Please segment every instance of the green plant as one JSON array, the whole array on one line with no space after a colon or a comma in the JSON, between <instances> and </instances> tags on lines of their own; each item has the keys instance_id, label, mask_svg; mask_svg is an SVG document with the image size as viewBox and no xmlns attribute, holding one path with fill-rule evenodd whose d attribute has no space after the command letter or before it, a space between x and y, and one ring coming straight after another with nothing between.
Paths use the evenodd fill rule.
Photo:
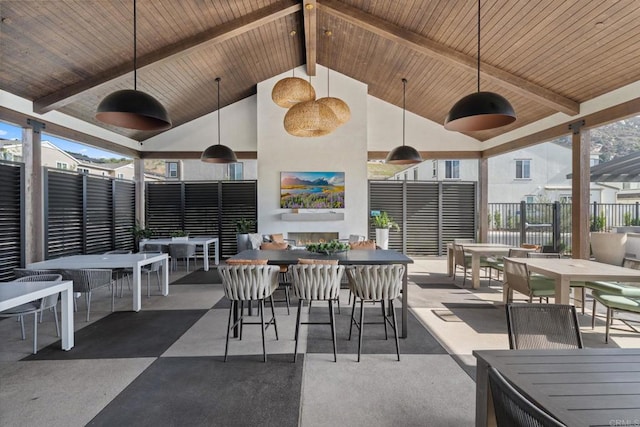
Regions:
<instances>
[{"instance_id":1,"label":"green plant","mask_svg":"<svg viewBox=\"0 0 640 427\"><path fill-rule=\"evenodd\" d=\"M640 225L640 218L631 218L631 213L627 211L624 215L624 219L623 219L625 227L626 226L636 226Z\"/></svg>"},{"instance_id":2,"label":"green plant","mask_svg":"<svg viewBox=\"0 0 640 427\"><path fill-rule=\"evenodd\" d=\"M371 219L374 226L376 228L388 229L393 228L397 231L399 230L399 225L394 221L392 217L388 216L387 211L381 211L379 215L372 216Z\"/></svg>"},{"instance_id":3,"label":"green plant","mask_svg":"<svg viewBox=\"0 0 640 427\"><path fill-rule=\"evenodd\" d=\"M495 211L494 214L494 220L495 228L499 230L500 228L501 230L502 222L502 216L500 212L501 211Z\"/></svg>"},{"instance_id":4,"label":"green plant","mask_svg":"<svg viewBox=\"0 0 640 427\"><path fill-rule=\"evenodd\" d=\"M606 226L606 219L604 213L602 213L596 217L591 216L590 231L595 232L597 232L604 231Z\"/></svg>"},{"instance_id":5,"label":"green plant","mask_svg":"<svg viewBox=\"0 0 640 427\"><path fill-rule=\"evenodd\" d=\"M173 231L170 235L170 237L187 237L189 233L183 230L175 230L177 231Z\"/></svg>"},{"instance_id":6,"label":"green plant","mask_svg":"<svg viewBox=\"0 0 640 427\"><path fill-rule=\"evenodd\" d=\"M239 234L247 234L254 230L254 229L257 224L256 220L244 218L241 218L235 222L236 232Z\"/></svg>"},{"instance_id":7,"label":"green plant","mask_svg":"<svg viewBox=\"0 0 640 427\"><path fill-rule=\"evenodd\" d=\"M132 227L131 231L135 239L139 240L140 239L148 239L152 237L155 233L156 232L152 229L144 228L140 226L138 222L137 221L133 227Z\"/></svg>"},{"instance_id":8,"label":"green plant","mask_svg":"<svg viewBox=\"0 0 640 427\"><path fill-rule=\"evenodd\" d=\"M338 252L346 251L350 249L349 243L343 243L336 240L332 241L323 243L313 243L306 245L306 249L311 252L322 253L330 254Z\"/></svg>"}]
</instances>

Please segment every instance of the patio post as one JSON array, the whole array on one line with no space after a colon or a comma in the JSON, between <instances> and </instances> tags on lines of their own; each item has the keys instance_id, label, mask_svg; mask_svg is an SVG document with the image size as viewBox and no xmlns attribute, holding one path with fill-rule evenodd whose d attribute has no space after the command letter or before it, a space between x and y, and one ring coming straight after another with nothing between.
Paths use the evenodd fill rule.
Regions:
<instances>
[{"instance_id":1,"label":"patio post","mask_svg":"<svg viewBox=\"0 0 640 427\"><path fill-rule=\"evenodd\" d=\"M590 143L589 130L583 132L585 124L584 119L579 121L569 124L569 128L572 132L572 257L578 259L589 259L589 216L590 186Z\"/></svg>"},{"instance_id":2,"label":"patio post","mask_svg":"<svg viewBox=\"0 0 640 427\"><path fill-rule=\"evenodd\" d=\"M26 126L22 128L22 152L25 169L25 258L25 264L44 259L44 242L45 238L44 229L43 177L41 150L41 130L45 128L45 124L29 118Z\"/></svg>"},{"instance_id":3,"label":"patio post","mask_svg":"<svg viewBox=\"0 0 640 427\"><path fill-rule=\"evenodd\" d=\"M135 158L133 163L134 165L135 194L135 218L140 227L145 228L145 190L146 192L144 176L144 160L141 158ZM137 251L137 248L133 249Z\"/></svg>"},{"instance_id":4,"label":"patio post","mask_svg":"<svg viewBox=\"0 0 640 427\"><path fill-rule=\"evenodd\" d=\"M488 230L489 226L488 221L488 158L484 157L478 160L478 211L479 215L478 238L478 242L488 242Z\"/></svg>"}]
</instances>

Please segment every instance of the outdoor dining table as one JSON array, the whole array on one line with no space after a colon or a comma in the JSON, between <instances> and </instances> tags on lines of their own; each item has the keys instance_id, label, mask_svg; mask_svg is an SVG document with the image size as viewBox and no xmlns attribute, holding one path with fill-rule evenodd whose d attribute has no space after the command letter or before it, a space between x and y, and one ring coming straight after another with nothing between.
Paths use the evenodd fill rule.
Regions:
<instances>
[{"instance_id":1,"label":"outdoor dining table","mask_svg":"<svg viewBox=\"0 0 640 427\"><path fill-rule=\"evenodd\" d=\"M525 262L529 272L537 273L551 278L555 280L555 302L558 304L569 304L570 288L570 283L573 281L577 282L584 281L607 281L640 282L640 270L622 267L589 260L566 258L513 258L513 261ZM582 301L576 295L575 301ZM577 288L578 293L584 290Z\"/></svg>"},{"instance_id":2,"label":"outdoor dining table","mask_svg":"<svg viewBox=\"0 0 640 427\"><path fill-rule=\"evenodd\" d=\"M209 245L214 244L214 249L215 265L219 264L219 239L212 237L189 237L182 240L177 240L169 238L146 239L139 242L139 250L143 252L144 244L151 244L165 245L178 244L193 244L197 246L202 246L203 250L204 266L204 271L209 271L210 266L209 263Z\"/></svg>"},{"instance_id":3,"label":"outdoor dining table","mask_svg":"<svg viewBox=\"0 0 640 427\"><path fill-rule=\"evenodd\" d=\"M520 392L531 401L567 426L636 426L640 424L640 349L602 348L559 350L488 350L472 351L477 360L476 389L476 426L496 426L495 415L488 382L488 367L493 367Z\"/></svg>"},{"instance_id":4,"label":"outdoor dining table","mask_svg":"<svg viewBox=\"0 0 640 427\"><path fill-rule=\"evenodd\" d=\"M507 253L508 255L508 250L511 246L505 244L491 243L464 243L462 245L467 253L467 248L486 248L487 251L493 249L497 250L502 254ZM454 275L455 263L455 254L454 243L447 243L447 270L450 277ZM500 252L502 249L506 249L506 252ZM478 272L479 270L479 257L478 259ZM478 281L479 284L479 278Z\"/></svg>"},{"instance_id":5,"label":"outdoor dining table","mask_svg":"<svg viewBox=\"0 0 640 427\"><path fill-rule=\"evenodd\" d=\"M169 275L168 254L145 254L137 253L134 254L75 255L57 258L28 264L26 268L35 269L108 269L127 268L132 269L133 306L132 310L138 312L141 308L141 267L152 264L156 262L162 262L162 270L163 274L162 287L162 295L167 296L169 292Z\"/></svg>"},{"instance_id":6,"label":"outdoor dining table","mask_svg":"<svg viewBox=\"0 0 640 427\"><path fill-rule=\"evenodd\" d=\"M52 295L59 293L61 294L61 344L63 350L69 350L74 347L74 324L73 301L73 281L67 281L57 282L51 281L45 282L7 282L0 284L0 312L15 307Z\"/></svg>"},{"instance_id":7,"label":"outdoor dining table","mask_svg":"<svg viewBox=\"0 0 640 427\"><path fill-rule=\"evenodd\" d=\"M300 258L309 259L329 259L338 260L339 264L344 265L369 265L402 264L406 266L414 261L402 253L392 250L382 250L351 250L329 255L321 254L304 250L245 250L231 257L233 259L268 260L268 264L279 265L290 265L297 264ZM407 268L405 268L402 286L402 322L401 338L407 338L408 310L408 292L407 288L408 276Z\"/></svg>"}]
</instances>

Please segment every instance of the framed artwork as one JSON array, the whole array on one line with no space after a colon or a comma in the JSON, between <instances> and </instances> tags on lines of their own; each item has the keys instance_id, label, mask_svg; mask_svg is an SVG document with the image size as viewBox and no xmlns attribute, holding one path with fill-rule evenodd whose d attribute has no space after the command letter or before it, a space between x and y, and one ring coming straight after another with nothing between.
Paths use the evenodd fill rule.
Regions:
<instances>
[{"instance_id":1,"label":"framed artwork","mask_svg":"<svg viewBox=\"0 0 640 427\"><path fill-rule=\"evenodd\" d=\"M281 172L280 183L280 207L293 209L302 208L326 209L345 208L344 194L345 190L344 180L345 176L344 172Z\"/></svg>"}]
</instances>

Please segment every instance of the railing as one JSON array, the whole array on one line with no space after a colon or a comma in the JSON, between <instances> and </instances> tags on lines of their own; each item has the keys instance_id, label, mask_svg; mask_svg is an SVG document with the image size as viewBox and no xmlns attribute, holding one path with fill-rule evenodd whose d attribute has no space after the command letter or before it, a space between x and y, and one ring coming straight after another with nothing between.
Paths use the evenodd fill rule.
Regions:
<instances>
[{"instance_id":1,"label":"railing","mask_svg":"<svg viewBox=\"0 0 640 427\"><path fill-rule=\"evenodd\" d=\"M488 209L488 217L489 227L488 240L492 243L501 243L516 246L526 243L544 246L547 251L562 252L571 252L571 204L555 202L551 203L521 203L490 203ZM594 202L591 206L591 217L590 222L592 231L603 231L618 227L634 225L640 225L640 203L630 204L606 204Z\"/></svg>"}]
</instances>

